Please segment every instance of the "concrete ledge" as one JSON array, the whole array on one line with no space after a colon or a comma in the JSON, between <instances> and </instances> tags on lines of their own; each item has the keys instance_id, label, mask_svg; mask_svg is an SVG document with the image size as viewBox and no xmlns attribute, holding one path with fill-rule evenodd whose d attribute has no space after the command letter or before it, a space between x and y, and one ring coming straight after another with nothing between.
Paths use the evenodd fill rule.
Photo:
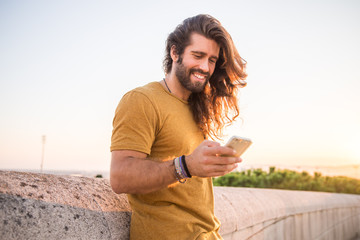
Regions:
<instances>
[{"instance_id":1,"label":"concrete ledge","mask_svg":"<svg viewBox=\"0 0 360 240\"><path fill-rule=\"evenodd\" d=\"M108 180L80 177L63 176L7 171L0 171L0 239L128 239L131 210L125 195L117 195L111 189ZM352 239L360 236L360 195L262 189L215 187L215 213L222 223L221 233L225 240L236 239L331 239Z\"/></svg>"},{"instance_id":2,"label":"concrete ledge","mask_svg":"<svg viewBox=\"0 0 360 240\"><path fill-rule=\"evenodd\" d=\"M0 171L0 239L91 239L129 239L129 225L131 212L126 195L117 195L112 191L108 181L104 179L52 175L29 173Z\"/></svg>"},{"instance_id":3,"label":"concrete ledge","mask_svg":"<svg viewBox=\"0 0 360 240\"><path fill-rule=\"evenodd\" d=\"M342 194L317 192L246 188L237 188L224 187L215 189L215 213L220 219L222 223L221 234L225 240L252 239L272 239L276 240L287 239L315 239L338 240L354 239L360 236L360 195Z\"/></svg>"}]
</instances>

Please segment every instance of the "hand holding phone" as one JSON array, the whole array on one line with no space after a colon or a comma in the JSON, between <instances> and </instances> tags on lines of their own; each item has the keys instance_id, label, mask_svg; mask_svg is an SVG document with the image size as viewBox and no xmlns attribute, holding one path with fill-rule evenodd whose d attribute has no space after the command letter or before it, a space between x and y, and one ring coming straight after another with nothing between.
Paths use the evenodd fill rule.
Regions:
<instances>
[{"instance_id":1,"label":"hand holding phone","mask_svg":"<svg viewBox=\"0 0 360 240\"><path fill-rule=\"evenodd\" d=\"M252 143L251 139L242 137L234 136L229 139L225 146L234 149L236 152L235 156L238 157L240 157Z\"/></svg>"}]
</instances>

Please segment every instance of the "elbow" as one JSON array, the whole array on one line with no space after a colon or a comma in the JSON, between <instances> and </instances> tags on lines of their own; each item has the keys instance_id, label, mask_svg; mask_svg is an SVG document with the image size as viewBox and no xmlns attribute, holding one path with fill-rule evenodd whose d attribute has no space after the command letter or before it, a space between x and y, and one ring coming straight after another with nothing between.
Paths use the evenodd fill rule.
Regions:
<instances>
[{"instance_id":1,"label":"elbow","mask_svg":"<svg viewBox=\"0 0 360 240\"><path fill-rule=\"evenodd\" d=\"M126 184L127 182L126 180L122 180L118 175L116 176L111 176L110 174L110 185L114 193L115 192L117 194L146 194L152 192L152 190L150 189L139 188L135 188L128 184Z\"/></svg>"},{"instance_id":2,"label":"elbow","mask_svg":"<svg viewBox=\"0 0 360 240\"><path fill-rule=\"evenodd\" d=\"M124 193L122 189L117 185L119 184L116 184L111 181L110 180L110 184L113 191L114 192L117 194L119 194Z\"/></svg>"},{"instance_id":3,"label":"elbow","mask_svg":"<svg viewBox=\"0 0 360 240\"><path fill-rule=\"evenodd\" d=\"M124 185L120 183L122 182L120 178L119 180L119 177L116 177L111 174L110 177L110 185L113 191L117 194L127 193L127 191Z\"/></svg>"}]
</instances>

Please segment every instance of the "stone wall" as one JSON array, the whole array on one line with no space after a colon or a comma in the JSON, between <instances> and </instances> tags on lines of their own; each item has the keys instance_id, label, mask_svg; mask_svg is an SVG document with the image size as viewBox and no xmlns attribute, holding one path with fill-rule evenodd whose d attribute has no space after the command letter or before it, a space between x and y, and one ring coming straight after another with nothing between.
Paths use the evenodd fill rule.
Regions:
<instances>
[{"instance_id":1,"label":"stone wall","mask_svg":"<svg viewBox=\"0 0 360 240\"><path fill-rule=\"evenodd\" d=\"M280 240L284 239L295 240L321 239L326 240L339 240L360 239L360 195L342 194L317 192L246 188L223 188L216 188L215 201L215 213L220 219L222 223L221 233L225 240L254 239Z\"/></svg>"},{"instance_id":2,"label":"stone wall","mask_svg":"<svg viewBox=\"0 0 360 240\"><path fill-rule=\"evenodd\" d=\"M18 172L0 171L0 239L129 239L129 223L131 216L131 210L125 195L117 195L111 189L108 180L102 179ZM222 223L221 233L225 240L252 239L335 239L353 239L360 236L360 195L261 189L215 187L215 213Z\"/></svg>"}]
</instances>

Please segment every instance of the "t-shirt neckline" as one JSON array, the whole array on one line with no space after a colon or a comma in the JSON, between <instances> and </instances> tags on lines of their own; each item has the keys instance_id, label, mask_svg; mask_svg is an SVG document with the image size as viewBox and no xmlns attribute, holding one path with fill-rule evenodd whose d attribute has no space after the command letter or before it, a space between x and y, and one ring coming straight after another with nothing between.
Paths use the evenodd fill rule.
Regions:
<instances>
[{"instance_id":1,"label":"t-shirt neckline","mask_svg":"<svg viewBox=\"0 0 360 240\"><path fill-rule=\"evenodd\" d=\"M160 82L153 82L156 83L160 86L162 90L172 97L173 97L185 104L188 104L189 102L182 99L171 93L166 89L165 88Z\"/></svg>"}]
</instances>

